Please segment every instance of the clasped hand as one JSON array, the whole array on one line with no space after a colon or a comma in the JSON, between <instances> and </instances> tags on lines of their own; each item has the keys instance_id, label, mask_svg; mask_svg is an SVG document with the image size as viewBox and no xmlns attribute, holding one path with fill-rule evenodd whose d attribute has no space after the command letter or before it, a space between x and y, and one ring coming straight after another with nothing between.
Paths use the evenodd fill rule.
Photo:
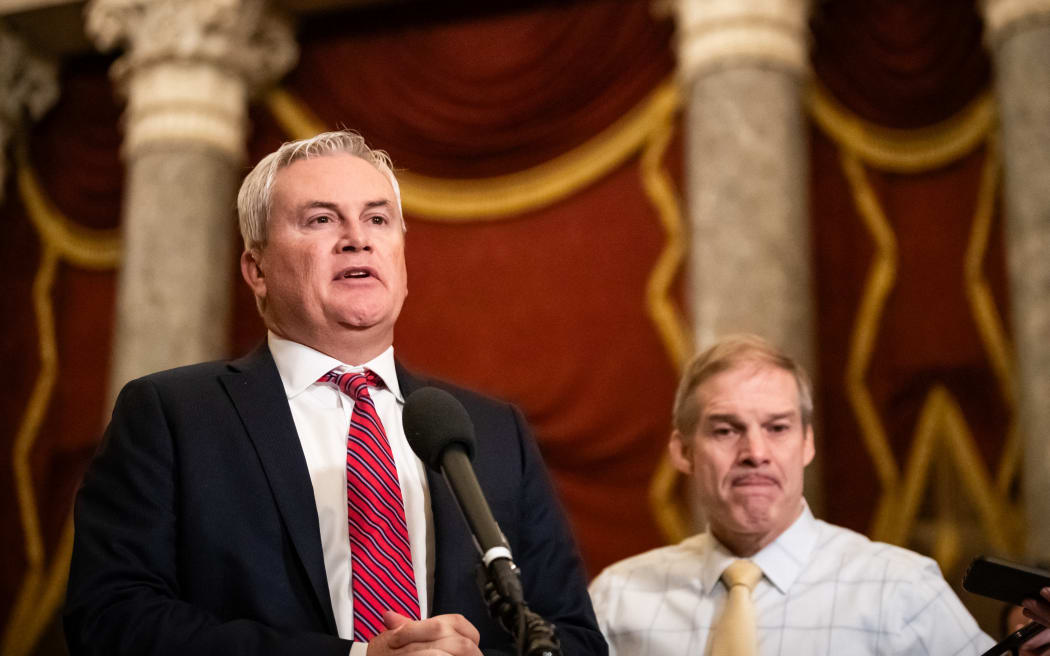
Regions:
<instances>
[{"instance_id":1,"label":"clasped hand","mask_svg":"<svg viewBox=\"0 0 1050 656\"><path fill-rule=\"evenodd\" d=\"M404 654L412 654L416 656L482 656L479 647L480 635L477 629L460 614L441 615L421 620L413 620L392 611L386 611L382 616L387 629L371 640L368 646L368 656L394 656Z\"/></svg>"}]
</instances>

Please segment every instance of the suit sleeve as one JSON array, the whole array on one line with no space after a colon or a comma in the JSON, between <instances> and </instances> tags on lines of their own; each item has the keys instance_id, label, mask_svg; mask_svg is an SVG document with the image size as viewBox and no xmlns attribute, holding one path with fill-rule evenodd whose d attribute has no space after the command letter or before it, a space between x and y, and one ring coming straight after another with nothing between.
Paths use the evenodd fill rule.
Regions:
<instances>
[{"instance_id":1,"label":"suit sleeve","mask_svg":"<svg viewBox=\"0 0 1050 656\"><path fill-rule=\"evenodd\" d=\"M520 413L515 409L514 413L521 439L523 474L523 486L519 509L522 530L519 551L514 555L522 572L524 592L530 607L545 619L556 624L563 652L567 656L605 656L608 652L606 643L599 630L587 591L587 579L572 533L562 510L532 434Z\"/></svg>"},{"instance_id":2,"label":"suit sleeve","mask_svg":"<svg viewBox=\"0 0 1050 656\"><path fill-rule=\"evenodd\" d=\"M74 506L75 536L64 617L67 643L71 654L143 655L182 654L328 654L346 656L352 643L321 633L295 633L282 631L248 619L221 621L209 611L180 599L178 536L180 530L178 507L179 465L168 418L156 387L146 379L131 382L121 393L98 455L87 473Z\"/></svg>"}]
</instances>

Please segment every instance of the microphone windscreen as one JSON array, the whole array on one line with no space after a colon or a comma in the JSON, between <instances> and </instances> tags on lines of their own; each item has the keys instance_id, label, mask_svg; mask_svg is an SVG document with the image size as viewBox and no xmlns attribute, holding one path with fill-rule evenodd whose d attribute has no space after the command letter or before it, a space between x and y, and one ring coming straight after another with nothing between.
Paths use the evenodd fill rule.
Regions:
<instances>
[{"instance_id":1,"label":"microphone windscreen","mask_svg":"<svg viewBox=\"0 0 1050 656\"><path fill-rule=\"evenodd\" d=\"M406 437L412 449L421 460L434 470L440 471L442 453L452 444L459 444L471 460L475 450L475 440L473 424L466 410L458 400L445 390L433 387L423 387L413 392L407 397L403 411L403 425Z\"/></svg>"}]
</instances>

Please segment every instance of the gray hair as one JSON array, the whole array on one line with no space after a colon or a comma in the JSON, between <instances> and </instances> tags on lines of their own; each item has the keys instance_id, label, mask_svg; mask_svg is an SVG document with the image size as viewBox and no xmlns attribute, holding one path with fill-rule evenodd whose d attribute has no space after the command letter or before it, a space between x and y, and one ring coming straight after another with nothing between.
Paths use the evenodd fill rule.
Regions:
<instances>
[{"instance_id":1,"label":"gray hair","mask_svg":"<svg viewBox=\"0 0 1050 656\"><path fill-rule=\"evenodd\" d=\"M360 158L370 163L389 180L395 194L399 215L401 215L401 197L400 188L393 170L392 160L385 151L370 148L360 134L349 129L318 134L312 138L284 143L274 152L263 158L245 178L238 193L237 204L240 230L246 249L258 249L266 244L274 181L279 171L297 161L335 154L346 153ZM403 231L406 227L402 214L401 221Z\"/></svg>"},{"instance_id":2,"label":"gray hair","mask_svg":"<svg viewBox=\"0 0 1050 656\"><path fill-rule=\"evenodd\" d=\"M746 362L769 364L793 374L797 386L802 426L811 426L813 417L813 398L811 381L804 368L796 361L757 335L740 334L726 337L693 358L686 367L678 386L673 409L673 426L684 438L693 436L699 422L701 409L695 397L695 391L703 382L720 373Z\"/></svg>"}]
</instances>

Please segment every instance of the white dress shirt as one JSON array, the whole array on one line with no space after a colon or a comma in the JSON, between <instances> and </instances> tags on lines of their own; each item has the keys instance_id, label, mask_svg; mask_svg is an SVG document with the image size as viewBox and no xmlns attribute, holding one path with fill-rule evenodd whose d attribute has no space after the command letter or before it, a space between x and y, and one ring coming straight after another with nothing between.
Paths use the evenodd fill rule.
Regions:
<instances>
[{"instance_id":1,"label":"white dress shirt","mask_svg":"<svg viewBox=\"0 0 1050 656\"><path fill-rule=\"evenodd\" d=\"M371 370L381 377L387 387L382 389L368 388L385 429L396 465L404 504L421 617L427 617L433 577L433 545L431 509L424 467L407 442L402 425L403 399L396 374L392 346L371 361L352 367L304 345L283 339L269 332L268 343L283 384L308 467L315 498L328 585L339 637L353 639L350 544L348 533L346 466L347 437L354 401L331 384L316 382L327 372L337 368L340 372ZM355 644L350 653L354 656L365 653L365 645Z\"/></svg>"},{"instance_id":2,"label":"white dress shirt","mask_svg":"<svg viewBox=\"0 0 1050 656\"><path fill-rule=\"evenodd\" d=\"M899 547L871 541L858 533L817 520L806 506L798 520L776 540L751 558L764 572L753 593L757 621L758 651L762 656L828 654L871 655L938 655L979 654L994 644L982 631L944 580L935 561ZM701 533L673 546L656 549L616 563L602 572L591 584L590 590L600 627L610 644L610 656L699 656L708 653L710 632L728 597L720 575L736 557L708 533Z\"/></svg>"}]
</instances>

